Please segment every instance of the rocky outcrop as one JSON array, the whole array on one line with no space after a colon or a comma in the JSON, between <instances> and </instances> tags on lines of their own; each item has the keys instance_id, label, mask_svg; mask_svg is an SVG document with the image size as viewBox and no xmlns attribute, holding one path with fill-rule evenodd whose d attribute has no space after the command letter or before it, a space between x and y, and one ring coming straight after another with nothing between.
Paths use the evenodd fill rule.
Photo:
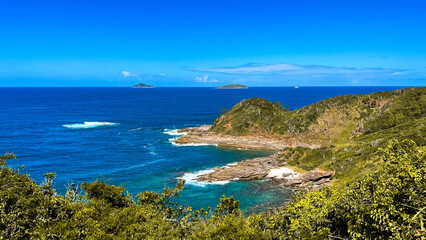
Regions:
<instances>
[{"instance_id":1,"label":"rocky outcrop","mask_svg":"<svg viewBox=\"0 0 426 240\"><path fill-rule=\"evenodd\" d=\"M308 189L318 189L325 185L332 183L330 179L333 175L333 172L318 168L303 174L297 174L285 172L280 176L270 174L271 172L280 168L280 165L278 159L279 154L275 154L267 157L263 157L242 161L233 165L229 165L219 168L214 169L214 172L201 175L197 178L198 181L205 182L237 180L241 181L256 180L270 178L274 184L298 190Z\"/></svg>"},{"instance_id":2,"label":"rocky outcrop","mask_svg":"<svg viewBox=\"0 0 426 240\"><path fill-rule=\"evenodd\" d=\"M317 168L313 170L306 173L302 174L296 178L292 179L284 178L281 179L281 184L285 187L289 187L295 189L306 189L308 188L317 189L325 185L327 185L331 183L331 182L330 178L334 175L334 171L327 171L323 169Z\"/></svg>"},{"instance_id":3,"label":"rocky outcrop","mask_svg":"<svg viewBox=\"0 0 426 240\"><path fill-rule=\"evenodd\" d=\"M252 149L263 150L278 151L286 147L296 147L298 146L312 148L318 148L321 146L314 144L309 144L301 142L294 138L286 139L277 139L272 137L268 137L260 135L252 136L253 135L243 136L234 136L214 133L211 129L211 125L206 125L196 128L186 128L177 131L182 133L183 132L188 133L185 135L180 137L174 143L181 144L209 144L216 145L221 147L225 147L245 149Z\"/></svg>"},{"instance_id":4,"label":"rocky outcrop","mask_svg":"<svg viewBox=\"0 0 426 240\"><path fill-rule=\"evenodd\" d=\"M303 174L290 173L286 171L278 177L274 171L279 170L285 163L279 164L278 157L281 153L277 153L267 157L263 157L242 161L233 165L229 165L219 168L213 169L216 171L199 176L197 180L203 182L238 180L246 181L270 178L276 184L295 189L302 189L311 186L318 188L330 182L329 178L331 177L333 173L320 169L316 169ZM205 125L200 127L188 128L178 130L178 132L187 134L178 138L174 143L181 144L212 144L222 147L278 151L286 147L295 147L299 146L311 148L316 148L320 145L308 144L300 142L295 139L287 139L281 140L263 136L233 136L215 133L211 129L211 125Z\"/></svg>"},{"instance_id":5,"label":"rocky outcrop","mask_svg":"<svg viewBox=\"0 0 426 240\"><path fill-rule=\"evenodd\" d=\"M267 176L270 170L278 167L278 163L277 159L275 155L272 155L268 157L263 157L242 161L232 166L226 166L221 168L217 168L214 172L202 175L197 179L200 181L209 181L207 182L215 181L238 180L257 180L262 179Z\"/></svg>"}]
</instances>

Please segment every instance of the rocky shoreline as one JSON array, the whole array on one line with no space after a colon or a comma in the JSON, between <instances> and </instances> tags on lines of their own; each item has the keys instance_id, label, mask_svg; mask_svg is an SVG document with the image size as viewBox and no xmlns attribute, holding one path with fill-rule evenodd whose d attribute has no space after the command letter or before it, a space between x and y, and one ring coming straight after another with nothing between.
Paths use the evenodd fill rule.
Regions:
<instances>
[{"instance_id":1,"label":"rocky shoreline","mask_svg":"<svg viewBox=\"0 0 426 240\"><path fill-rule=\"evenodd\" d=\"M297 146L312 148L312 149L319 148L321 145L311 144L301 142L294 138L288 139L275 139L270 137L258 136L234 136L219 134L211 131L211 125L204 125L204 126L193 128L188 128L177 130L181 133L186 133L186 135L179 137L174 143L183 145L188 144L203 144L216 145L220 147L236 148L241 149L252 149L259 150L278 151L286 147L299 147Z\"/></svg>"},{"instance_id":2,"label":"rocky shoreline","mask_svg":"<svg viewBox=\"0 0 426 240\"><path fill-rule=\"evenodd\" d=\"M280 152L278 152L267 157L263 157L246 160L231 165L227 165L223 167L217 168L212 172L198 176L196 180L200 182L233 181L244 181L265 179L269 179L276 185L299 190L306 189L318 189L331 183L331 178L335 173L318 168L302 174L294 171L286 167L287 163L278 161ZM218 134L211 131L211 125L205 125L200 127L188 128L178 130L179 133L186 133L175 141L176 144L203 144L216 145L220 147L227 147L243 149L253 149L260 150L279 151L286 147L295 147L299 146L311 148L316 148L320 145L308 144L300 142L295 139L280 140L259 136L233 136Z\"/></svg>"},{"instance_id":3,"label":"rocky shoreline","mask_svg":"<svg viewBox=\"0 0 426 240\"><path fill-rule=\"evenodd\" d=\"M214 172L213 172L198 176L197 181L203 182L226 181L244 181L266 179L271 179L274 184L279 186L286 187L298 190L303 190L308 189L315 190L331 183L331 178L334 174L334 172L321 169L315 169L302 174L285 167L286 163L279 163L278 159L280 152L267 157L263 157L242 161L232 165L227 165L223 167L214 169Z\"/></svg>"}]
</instances>

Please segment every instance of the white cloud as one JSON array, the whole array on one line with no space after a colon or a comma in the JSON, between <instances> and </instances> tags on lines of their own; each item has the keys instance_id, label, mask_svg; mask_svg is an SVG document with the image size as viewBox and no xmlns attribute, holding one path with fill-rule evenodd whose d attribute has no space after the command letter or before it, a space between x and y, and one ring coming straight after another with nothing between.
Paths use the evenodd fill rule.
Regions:
<instances>
[{"instance_id":1,"label":"white cloud","mask_svg":"<svg viewBox=\"0 0 426 240\"><path fill-rule=\"evenodd\" d=\"M139 73L126 71L122 71L121 74L124 78L133 77L138 77L142 74Z\"/></svg>"},{"instance_id":2,"label":"white cloud","mask_svg":"<svg viewBox=\"0 0 426 240\"><path fill-rule=\"evenodd\" d=\"M196 82L203 83L212 83L217 82L219 81L215 79L211 79L211 81L208 76L209 75L204 75L206 76L200 77L196 76L195 79Z\"/></svg>"},{"instance_id":3,"label":"white cloud","mask_svg":"<svg viewBox=\"0 0 426 240\"><path fill-rule=\"evenodd\" d=\"M187 70L195 72L214 73L226 74L249 75L287 75L292 76L311 75L309 76L318 75L330 75L367 74L392 75L401 74L401 72L406 70L398 69L368 68L357 68L339 67L316 65L309 65L287 64L283 63L269 64L254 64L252 63L239 66L231 67L205 68L187 68Z\"/></svg>"}]
</instances>

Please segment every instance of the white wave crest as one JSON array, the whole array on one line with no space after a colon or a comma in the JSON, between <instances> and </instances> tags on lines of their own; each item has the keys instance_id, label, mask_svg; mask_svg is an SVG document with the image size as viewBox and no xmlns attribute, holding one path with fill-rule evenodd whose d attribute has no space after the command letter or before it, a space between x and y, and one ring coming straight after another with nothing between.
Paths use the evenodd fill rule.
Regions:
<instances>
[{"instance_id":1,"label":"white wave crest","mask_svg":"<svg viewBox=\"0 0 426 240\"><path fill-rule=\"evenodd\" d=\"M219 146L216 144L198 143L188 143L184 144L176 143L177 138L172 138L174 139L169 139L170 142L175 146L181 147L185 147L189 146L187 147L202 146Z\"/></svg>"},{"instance_id":2,"label":"white wave crest","mask_svg":"<svg viewBox=\"0 0 426 240\"><path fill-rule=\"evenodd\" d=\"M178 132L178 129L164 129L164 132L162 133L174 136L178 136L187 135L187 133L185 132Z\"/></svg>"},{"instance_id":3,"label":"white wave crest","mask_svg":"<svg viewBox=\"0 0 426 240\"><path fill-rule=\"evenodd\" d=\"M206 181L197 181L196 179L203 175L210 173L215 172L217 168L211 168L213 169L208 169L199 171L194 173L186 173L181 177L177 179L182 179L186 181L186 183L193 185L199 186L214 185L223 185L228 183L232 181L237 181L240 179L238 178L233 178L232 180L218 181L214 181L210 182ZM234 162L230 163L225 165L225 166L219 168L229 168L238 164L237 162Z\"/></svg>"},{"instance_id":4,"label":"white wave crest","mask_svg":"<svg viewBox=\"0 0 426 240\"><path fill-rule=\"evenodd\" d=\"M196 186L204 187L207 185L223 185L228 183L231 181L210 181L212 182L204 181L197 181L197 178L203 175L214 172L216 170L212 169L206 169L208 170L203 170L193 173L189 173L191 172L186 173L181 177L177 178L185 180L185 183L188 184Z\"/></svg>"},{"instance_id":5,"label":"white wave crest","mask_svg":"<svg viewBox=\"0 0 426 240\"><path fill-rule=\"evenodd\" d=\"M129 132L141 130L143 128L141 127L137 128L128 130Z\"/></svg>"},{"instance_id":6,"label":"white wave crest","mask_svg":"<svg viewBox=\"0 0 426 240\"><path fill-rule=\"evenodd\" d=\"M118 123L106 122L84 122L84 123L66 124L62 126L71 129L86 129L99 127L104 126L115 126L119 125Z\"/></svg>"}]
</instances>

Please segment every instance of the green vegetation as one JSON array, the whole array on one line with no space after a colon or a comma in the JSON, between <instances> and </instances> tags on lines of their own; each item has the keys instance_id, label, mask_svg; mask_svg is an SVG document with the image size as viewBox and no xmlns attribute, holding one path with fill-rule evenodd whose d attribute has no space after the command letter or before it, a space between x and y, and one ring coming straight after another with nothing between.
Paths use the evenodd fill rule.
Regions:
<instances>
[{"instance_id":1,"label":"green vegetation","mask_svg":"<svg viewBox=\"0 0 426 240\"><path fill-rule=\"evenodd\" d=\"M244 85L238 84L231 84L227 85L218 87L215 88L217 89L248 89L248 87Z\"/></svg>"},{"instance_id":2,"label":"green vegetation","mask_svg":"<svg viewBox=\"0 0 426 240\"><path fill-rule=\"evenodd\" d=\"M318 166L326 160L332 157L332 151L328 148L325 147L317 149L311 149L303 147L297 147L295 148L287 148L283 150L283 154L279 156L280 162L286 162L293 166L297 166L302 169L306 171L312 170Z\"/></svg>"},{"instance_id":3,"label":"green vegetation","mask_svg":"<svg viewBox=\"0 0 426 240\"><path fill-rule=\"evenodd\" d=\"M273 104L266 100L261 98L253 98L248 100L244 100L236 105L230 110L225 112L218 118L216 120L213 126L214 131L234 135L246 135L258 131L271 131L274 125L283 115L285 111L279 104Z\"/></svg>"},{"instance_id":4,"label":"green vegetation","mask_svg":"<svg viewBox=\"0 0 426 240\"><path fill-rule=\"evenodd\" d=\"M184 186L180 181L175 188L166 188L163 193L145 192L138 194L136 198L124 193L124 188L113 186L99 180L91 183L82 183L81 192L77 186L71 185L65 196L57 195L52 187L54 173L45 174L46 181L39 186L27 175L21 173L23 166L13 169L7 166L7 161L17 157L11 153L0 157L0 239L424 239L426 235L425 227L426 205L426 148L417 146L416 142L409 140L400 141L392 140L383 148L378 150L379 160L383 166L379 171L364 176L352 183L339 187L326 187L317 192L301 193L294 196L285 206L260 214L255 214L245 217L241 215L238 201L224 196L214 211L208 210L193 210L189 207L181 206L173 201ZM318 150L317 155L328 154L326 150ZM301 153L301 148L294 152Z\"/></svg>"},{"instance_id":5,"label":"green vegetation","mask_svg":"<svg viewBox=\"0 0 426 240\"><path fill-rule=\"evenodd\" d=\"M293 111L288 111L288 109L283 109L281 103L277 102L273 104L264 99L256 98L245 100L237 104L231 109L215 121L213 129L217 132L234 135L245 135L250 134L252 130L261 131L266 134L278 136L288 136L297 137L303 139L308 137L315 136L315 141L329 144L334 143L333 138L340 136L342 132L348 124L355 125L350 134L354 131L365 133L377 132L379 130L395 126L408 120L424 118L426 110L426 87L420 87L375 93L366 95L348 95L340 96L324 100Z\"/></svg>"},{"instance_id":6,"label":"green vegetation","mask_svg":"<svg viewBox=\"0 0 426 240\"><path fill-rule=\"evenodd\" d=\"M282 149L281 162L286 162L291 166L308 171L317 167L335 171L334 179L341 183L353 181L368 173L380 170L381 165L376 153L380 147L384 147L389 139L411 139L421 146L426 146L426 87L419 87L361 95L348 95L332 98L292 111L283 108L281 103L271 103L265 99L255 98L242 101L216 119L213 128L214 132L239 136L253 134L262 134L285 139L292 138L302 142L319 144L322 148L312 149L299 147Z\"/></svg>"},{"instance_id":7,"label":"green vegetation","mask_svg":"<svg viewBox=\"0 0 426 240\"><path fill-rule=\"evenodd\" d=\"M124 187L117 187L100 180L78 186L72 183L64 196L58 195L53 187L54 173L45 174L46 181L39 185L27 175L21 173L24 167L20 166L16 169L7 166L7 161L16 159L15 154L6 154L0 157L0 239L426 239L425 221L426 215L426 93L426 88L413 88L365 95L348 95L324 100L291 112L280 103L257 98L242 101L228 111L224 109L213 125L213 130L219 133L235 135L261 134L277 138L293 138L297 141L320 144L322 148L312 149L301 147L283 149L278 159L293 168L308 171L318 167L335 171L335 184L315 192L299 192L284 207L271 209L265 213L242 216L238 202L232 197L223 197L215 209L192 210L190 206L180 205L175 201L185 184L179 181L175 188L165 188L163 192L143 192L134 197L125 193Z\"/></svg>"}]
</instances>

